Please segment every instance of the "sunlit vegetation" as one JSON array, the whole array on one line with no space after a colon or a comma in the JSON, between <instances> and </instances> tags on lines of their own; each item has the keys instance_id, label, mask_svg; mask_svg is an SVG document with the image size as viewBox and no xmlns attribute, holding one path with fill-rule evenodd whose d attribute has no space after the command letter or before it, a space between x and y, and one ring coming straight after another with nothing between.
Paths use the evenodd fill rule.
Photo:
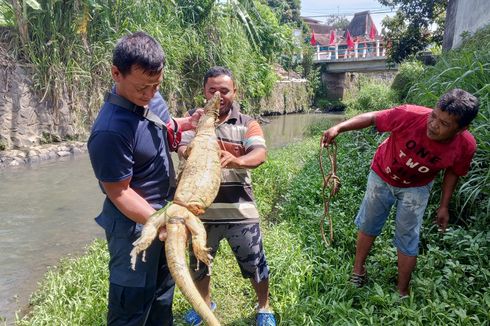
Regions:
<instances>
[{"instance_id":1,"label":"sunlit vegetation","mask_svg":"<svg viewBox=\"0 0 490 326\"><path fill-rule=\"evenodd\" d=\"M427 212L422 233L422 249L414 276L411 297L401 301L395 288L396 272L396 251L392 244L393 223L389 223L377 241L367 264L371 276L368 285L360 290L355 288L347 281L352 267L356 233L353 221L363 195L370 161L380 137L370 130L341 135L339 139L338 172L342 182L340 193L332 201L331 207L334 223L334 245L325 247L320 235L319 224L323 211L321 192L321 177L317 161L320 132L327 126L319 126L313 131L313 135L301 143L271 152L268 162L254 171L255 192L263 219L264 246L271 271L271 302L281 325L484 325L488 322L490 307L490 281L489 230L453 224L446 234L440 234L432 222L439 195L433 195ZM67 325L99 325L104 322L107 291L107 256L105 244L100 240L92 245L87 255L77 260L65 260L49 274L40 289L34 296L31 314L18 324L22 325L51 325L58 322ZM236 263L227 244L223 243L213 269L213 298L218 304L217 315L224 325L248 325L253 323L255 299L249 282L242 279ZM174 303L176 325L183 325L181 316L190 306L177 291Z\"/></svg>"},{"instance_id":2,"label":"sunlit vegetation","mask_svg":"<svg viewBox=\"0 0 490 326\"><path fill-rule=\"evenodd\" d=\"M41 99L52 101L54 109L62 102L67 103L79 116L81 122L90 125L102 100L102 95L110 85L110 67L113 46L119 37L131 31L143 30L156 38L162 45L166 53L167 63L161 91L173 105L171 109L189 109L202 102L202 78L207 69L214 65L226 65L236 74L240 99L249 113L257 109L259 99L270 93L277 77L272 66L286 57L296 57L302 46L292 36L294 25L280 23L277 15L264 2L230 0L225 2L212 0L191 1L187 0L165 1L158 0L138 1L112 1L98 0L64 1L12 1L23 6L18 14L6 1L0 1L3 24L9 27L10 52L16 52L16 57L33 67L32 79ZM29 6L36 2L38 6Z\"/></svg>"},{"instance_id":3,"label":"sunlit vegetation","mask_svg":"<svg viewBox=\"0 0 490 326\"><path fill-rule=\"evenodd\" d=\"M478 149L469 174L461 180L451 205L450 228L442 235L432 223L440 197L440 179L435 184L425 218L421 236L421 250L412 283L412 292L409 298L400 301L396 288L396 251L392 244L393 224L389 222L376 242L367 263L371 281L363 289L355 289L348 281L354 256L356 231L353 221L363 196L370 160L383 135L378 135L371 129L343 134L338 137L338 174L342 183L341 190L331 203L334 227L334 244L327 248L321 240L319 224L323 211L321 188L322 179L318 164L319 138L326 125L313 127L312 135L300 143L270 152L268 162L254 171L254 187L261 214L266 254L271 270L271 302L281 325L489 325L490 315L490 193L489 189L490 125L490 55L487 48L490 41L490 30L480 32L460 50L443 54L434 67L421 67L417 64L402 70L403 81L393 86L375 86L364 89L356 102L349 103L349 110L379 110L398 103L409 102L433 107L441 94L454 87L463 88L477 95L481 102L481 112L470 128L477 140ZM18 321L18 325L102 325L105 321L107 289L107 253L104 241L96 241L83 257L73 260L64 260L47 275L40 288L33 296L30 314ZM142 10L140 14L148 19L147 30L161 40L169 55L166 90L194 98L199 97L186 88L186 83L200 83L192 71L182 74L182 70L171 71L172 67L183 69L194 62L199 62L195 69L201 73L206 69L200 64L213 62L225 64L237 63L241 85L256 77L246 74L249 62L241 61L234 47L251 37L241 23L226 15L232 7L217 9L214 23L233 26L240 30L241 41L224 39L214 48L205 44L216 34L210 33L204 41L198 36L215 28L210 25L199 25L192 16L195 31L188 31L175 38L156 28L155 24L173 24L184 31L179 23L164 19L168 13L164 3L154 11L161 13L160 18ZM213 298L218 303L217 316L226 325L248 325L253 323L255 298L249 283L242 278L229 248L224 242L215 262L213 274ZM116 22L117 31L107 31L101 20L96 30L103 36L107 44L97 43L105 50L117 35L133 25L124 13L129 7L118 2L122 12ZM190 306L177 291L174 306L176 325L182 325L181 316ZM178 41L196 47L190 54L174 43ZM99 67L106 69L107 52L101 51ZM263 83L249 88L251 93L260 96ZM253 65L261 62L268 66L268 59L262 54L261 59L253 58ZM251 50L254 45L248 44L241 46ZM377 101L382 95L386 102ZM105 13L102 7L95 12Z\"/></svg>"},{"instance_id":4,"label":"sunlit vegetation","mask_svg":"<svg viewBox=\"0 0 490 326\"><path fill-rule=\"evenodd\" d=\"M344 102L347 107L347 115L352 116L363 112L376 111L392 107L399 103L399 100L395 91L390 88L389 82L388 82L361 77L359 79L359 86L350 90L346 96Z\"/></svg>"}]
</instances>

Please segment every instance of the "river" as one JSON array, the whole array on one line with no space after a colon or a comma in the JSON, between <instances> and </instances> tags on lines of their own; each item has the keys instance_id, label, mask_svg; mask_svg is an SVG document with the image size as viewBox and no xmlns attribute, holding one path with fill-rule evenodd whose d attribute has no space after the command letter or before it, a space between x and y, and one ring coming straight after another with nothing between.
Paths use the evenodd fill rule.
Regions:
<instances>
[{"instance_id":1,"label":"river","mask_svg":"<svg viewBox=\"0 0 490 326\"><path fill-rule=\"evenodd\" d=\"M30 294L34 291L49 267L57 264L60 258L81 255L88 244L97 238L103 238L103 231L93 220L100 210L103 198L92 172L87 154L81 154L70 158L10 169L0 170L0 242L0 323L3 319L8 325L14 321L16 312L27 306ZM301 140L307 127L320 119L328 119L335 123L343 119L343 115L309 114L293 114L284 116L270 117L271 123L263 125L266 141L269 148L276 148Z\"/></svg>"}]
</instances>

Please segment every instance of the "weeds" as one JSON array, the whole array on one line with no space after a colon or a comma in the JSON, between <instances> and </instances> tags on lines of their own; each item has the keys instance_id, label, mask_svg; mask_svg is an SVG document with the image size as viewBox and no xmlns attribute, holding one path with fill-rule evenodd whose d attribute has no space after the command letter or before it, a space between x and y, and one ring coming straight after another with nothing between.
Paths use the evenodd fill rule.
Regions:
<instances>
[{"instance_id":1,"label":"weeds","mask_svg":"<svg viewBox=\"0 0 490 326\"><path fill-rule=\"evenodd\" d=\"M380 81L375 81L365 78L361 78L359 82L359 90L354 90L347 94L345 102L348 108L348 115L355 115L364 112L375 111L389 108L397 104L398 104L398 99L395 91L391 89L387 83Z\"/></svg>"},{"instance_id":2,"label":"weeds","mask_svg":"<svg viewBox=\"0 0 490 326\"><path fill-rule=\"evenodd\" d=\"M176 114L197 106L202 88L202 79L207 69L215 65L227 65L235 74L242 99L252 104L250 111L258 110L258 100L271 92L276 77L271 65L283 56L293 56L296 51L290 26L279 23L269 7L259 2L249 2L229 1L225 3L207 0L191 1L164 1L154 0L137 2L131 1L72 1L67 2L39 0L40 9L26 8L26 20L8 20L18 31L27 31L27 40L22 40L19 33L16 43L22 45L16 47L17 57L33 65L33 84L42 101L50 101L54 111L63 103L67 103L78 118L80 129L89 127L102 100L103 93L111 85L110 74L111 53L116 40L126 33L141 30L146 31L160 42L166 53L167 61L162 91L171 102ZM3 13L12 8L4 4Z\"/></svg>"},{"instance_id":3,"label":"weeds","mask_svg":"<svg viewBox=\"0 0 490 326\"><path fill-rule=\"evenodd\" d=\"M490 257L486 254L490 246L490 231L483 229L467 228L452 224L448 232L442 235L432 226L432 215L438 202L439 193L432 196L422 232L422 249L412 283L412 296L405 301L400 301L395 287L396 273L396 249L392 246L393 221L389 220L383 232L377 240L366 265L371 275L369 284L361 289L354 288L348 281L352 266L356 235L353 220L363 196L370 160L380 139L368 130L339 135L338 172L343 186L330 205L334 220L334 244L327 248L322 241L319 230L319 223L322 212L321 178L317 160L320 132L327 126L317 126L317 132L301 143L272 151L267 162L254 171L254 187L261 214L265 249L271 272L271 302L280 325L488 325L490 306ZM63 262L59 268L49 273L40 290L34 295L32 314L20 321L18 325L99 325L104 323L107 291L107 255L104 242L98 241L92 246L87 255L77 260ZM253 323L255 299L250 283L242 278L229 246L223 241L213 269L212 286L213 300L218 303L217 315L224 325L247 325ZM183 325L181 317L190 306L177 290L174 302L176 325Z\"/></svg>"},{"instance_id":4,"label":"weeds","mask_svg":"<svg viewBox=\"0 0 490 326\"><path fill-rule=\"evenodd\" d=\"M479 146L469 175L463 179L452 206L452 216L460 216L460 220L452 220L448 231L443 234L438 233L432 221L440 196L440 182L434 186L426 214L421 236L421 251L412 282L412 294L407 300L399 301L394 282L396 278L396 251L392 245L393 223L389 219L383 232L377 239L366 265L372 278L366 287L358 290L348 283L354 252L356 232L353 221L364 192L369 165L377 145L383 136L374 135L370 130L339 135L338 174L342 182L342 188L331 204L331 213L334 219L335 241L331 247L325 247L321 239L318 224L322 213L321 178L317 160L320 133L327 126L317 126L312 132L312 136L299 144L272 151L267 163L254 171L254 187L261 214L266 254L271 270L271 302L281 325L489 325L490 315L490 247L488 169L490 104L489 99L489 53L485 47L488 42L468 42L468 50L442 56L438 64L424 72L424 77L409 88L408 99L414 103L432 106L440 95L451 87L461 87L478 95L481 102L481 111L471 130L475 136ZM100 325L104 323L107 292L107 254L104 242L96 242L85 256L76 260L64 261L59 267L48 274L40 289L33 297L32 313L17 323L21 325ZM217 314L224 324L243 325L253 323L255 299L250 284L241 278L230 249L224 243L215 261L212 285L213 298L218 302ZM189 307L178 291L173 304L178 325L182 325L180 317ZM488 31L479 39L489 39Z\"/></svg>"}]
</instances>

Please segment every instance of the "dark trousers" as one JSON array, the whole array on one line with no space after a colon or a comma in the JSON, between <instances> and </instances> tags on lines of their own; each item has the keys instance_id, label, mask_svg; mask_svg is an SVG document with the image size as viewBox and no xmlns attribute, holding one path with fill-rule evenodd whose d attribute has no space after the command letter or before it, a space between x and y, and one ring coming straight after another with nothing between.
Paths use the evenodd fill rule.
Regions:
<instances>
[{"instance_id":1,"label":"dark trousers","mask_svg":"<svg viewBox=\"0 0 490 326\"><path fill-rule=\"evenodd\" d=\"M142 262L140 255L134 272L130 267L130 252L133 247L132 243L140 236L141 225L132 224L125 221L121 224L127 224L130 228L114 228L117 232L106 232L110 256L109 268L110 274L109 279L110 283L109 290L107 325L114 326L162 326L173 325L172 303L175 284L168 269L164 251L164 244L156 238L146 252L146 262Z\"/></svg>"}]
</instances>

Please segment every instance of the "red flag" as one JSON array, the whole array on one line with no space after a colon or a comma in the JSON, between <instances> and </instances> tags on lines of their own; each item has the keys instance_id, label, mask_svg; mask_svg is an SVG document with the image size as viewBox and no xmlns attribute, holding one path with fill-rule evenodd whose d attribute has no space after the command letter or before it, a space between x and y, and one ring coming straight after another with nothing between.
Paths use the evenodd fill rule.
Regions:
<instances>
[{"instance_id":1,"label":"red flag","mask_svg":"<svg viewBox=\"0 0 490 326\"><path fill-rule=\"evenodd\" d=\"M312 35L310 40L310 44L314 46L316 45L317 41L316 41L314 32L312 32Z\"/></svg>"},{"instance_id":2,"label":"red flag","mask_svg":"<svg viewBox=\"0 0 490 326\"><path fill-rule=\"evenodd\" d=\"M351 36L349 31L347 29L346 40L347 44L347 48L350 49L354 48L354 42Z\"/></svg>"},{"instance_id":3,"label":"red flag","mask_svg":"<svg viewBox=\"0 0 490 326\"><path fill-rule=\"evenodd\" d=\"M376 36L377 32L377 30L374 24L375 23L371 23L370 31L369 35L370 39L374 40Z\"/></svg>"},{"instance_id":4,"label":"red flag","mask_svg":"<svg viewBox=\"0 0 490 326\"><path fill-rule=\"evenodd\" d=\"M336 37L335 30L331 30L330 36L329 45L335 45L335 41Z\"/></svg>"}]
</instances>

